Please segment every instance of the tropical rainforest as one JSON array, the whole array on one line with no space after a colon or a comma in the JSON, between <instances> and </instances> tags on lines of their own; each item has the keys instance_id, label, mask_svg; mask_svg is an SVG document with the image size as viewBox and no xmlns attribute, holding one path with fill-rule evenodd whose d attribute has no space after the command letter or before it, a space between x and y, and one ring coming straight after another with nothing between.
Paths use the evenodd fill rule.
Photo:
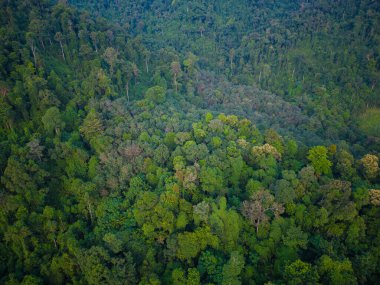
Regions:
<instances>
[{"instance_id":1,"label":"tropical rainforest","mask_svg":"<svg viewBox=\"0 0 380 285\"><path fill-rule=\"evenodd\" d=\"M192 0L0 0L0 285L66 284L211 285L267 284L380 284L380 2L375 0Z\"/></svg>"}]
</instances>

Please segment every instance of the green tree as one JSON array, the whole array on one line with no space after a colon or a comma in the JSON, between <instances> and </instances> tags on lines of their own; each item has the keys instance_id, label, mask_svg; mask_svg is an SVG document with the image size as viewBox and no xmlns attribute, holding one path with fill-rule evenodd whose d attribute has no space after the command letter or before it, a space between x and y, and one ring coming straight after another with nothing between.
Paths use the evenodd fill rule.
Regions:
<instances>
[{"instance_id":1,"label":"green tree","mask_svg":"<svg viewBox=\"0 0 380 285\"><path fill-rule=\"evenodd\" d=\"M131 256L125 253L124 258L112 258L108 252L103 248L98 246L94 246L87 250L83 250L77 258L86 280L90 284L119 284L132 283L136 282L135 271Z\"/></svg>"},{"instance_id":2,"label":"green tree","mask_svg":"<svg viewBox=\"0 0 380 285\"><path fill-rule=\"evenodd\" d=\"M91 109L84 120L83 123L79 129L84 138L89 142L93 139L102 134L104 129L100 118L98 113L93 109Z\"/></svg>"},{"instance_id":3,"label":"green tree","mask_svg":"<svg viewBox=\"0 0 380 285\"><path fill-rule=\"evenodd\" d=\"M214 193L217 191L221 191L223 187L223 177L222 172L218 169L220 168L210 167L202 167L199 175L201 183L202 190L209 193Z\"/></svg>"},{"instance_id":4,"label":"green tree","mask_svg":"<svg viewBox=\"0 0 380 285\"><path fill-rule=\"evenodd\" d=\"M318 270L322 281L331 284L335 285L342 284L357 284L357 280L354 273L351 262L347 259L340 261L334 260L328 256L324 255L319 259Z\"/></svg>"},{"instance_id":5,"label":"green tree","mask_svg":"<svg viewBox=\"0 0 380 285\"><path fill-rule=\"evenodd\" d=\"M222 276L222 284L225 285L237 285L241 284L240 275L244 267L244 259L242 255L238 252L236 251L232 251L230 257L229 261L223 266Z\"/></svg>"},{"instance_id":6,"label":"green tree","mask_svg":"<svg viewBox=\"0 0 380 285\"><path fill-rule=\"evenodd\" d=\"M158 104L163 103L165 100L166 95L166 91L163 87L159 86L155 86L148 89L145 94L145 98L150 101Z\"/></svg>"},{"instance_id":7,"label":"green tree","mask_svg":"<svg viewBox=\"0 0 380 285\"><path fill-rule=\"evenodd\" d=\"M62 119L61 116L59 109L56 107L52 107L47 110L42 118L42 122L46 131L50 133L54 131L57 135L61 132L59 131L64 128L65 124Z\"/></svg>"},{"instance_id":8,"label":"green tree","mask_svg":"<svg viewBox=\"0 0 380 285\"><path fill-rule=\"evenodd\" d=\"M219 201L218 205L214 204L212 206L212 213L210 216L209 222L213 231L219 238L221 247L227 252L229 252L236 249L240 232L241 222L239 215L235 211L231 209L227 210L227 201L225 197L221 197Z\"/></svg>"},{"instance_id":9,"label":"green tree","mask_svg":"<svg viewBox=\"0 0 380 285\"><path fill-rule=\"evenodd\" d=\"M62 56L63 59L66 60L64 50L63 43L64 37L61 32L57 32L54 37L54 41L55 39L58 43L59 42L61 50Z\"/></svg>"},{"instance_id":10,"label":"green tree","mask_svg":"<svg viewBox=\"0 0 380 285\"><path fill-rule=\"evenodd\" d=\"M336 157L337 162L335 167L337 172L339 173L342 178L348 180L352 178L355 174L356 172L354 166L353 168L354 162L354 157L348 152L344 150L337 152Z\"/></svg>"},{"instance_id":11,"label":"green tree","mask_svg":"<svg viewBox=\"0 0 380 285\"><path fill-rule=\"evenodd\" d=\"M302 284L315 284L318 282L319 278L318 274L311 264L302 261L298 259L285 267L285 273L284 271L285 278L289 284L295 285Z\"/></svg>"},{"instance_id":12,"label":"green tree","mask_svg":"<svg viewBox=\"0 0 380 285\"><path fill-rule=\"evenodd\" d=\"M175 61L171 63L171 69L173 76L173 83L175 87L175 91L177 94L178 90L178 81L177 81L179 76L181 72L181 67L179 62Z\"/></svg>"},{"instance_id":13,"label":"green tree","mask_svg":"<svg viewBox=\"0 0 380 285\"><path fill-rule=\"evenodd\" d=\"M110 67L110 73L111 79L114 72L115 65L117 62L118 54L117 49L116 51L113 47L109 47L104 51L103 56L103 58L107 63Z\"/></svg>"},{"instance_id":14,"label":"green tree","mask_svg":"<svg viewBox=\"0 0 380 285\"><path fill-rule=\"evenodd\" d=\"M317 174L328 174L331 172L331 168L332 164L328 159L328 152L326 147L322 146L317 146L310 149L307 157L311 163Z\"/></svg>"},{"instance_id":15,"label":"green tree","mask_svg":"<svg viewBox=\"0 0 380 285\"><path fill-rule=\"evenodd\" d=\"M178 234L178 242L177 257L182 260L190 260L198 256L198 254L208 246L210 246L214 248L218 248L219 242L217 237L211 233L210 228L206 227L198 228L193 232L186 232Z\"/></svg>"}]
</instances>

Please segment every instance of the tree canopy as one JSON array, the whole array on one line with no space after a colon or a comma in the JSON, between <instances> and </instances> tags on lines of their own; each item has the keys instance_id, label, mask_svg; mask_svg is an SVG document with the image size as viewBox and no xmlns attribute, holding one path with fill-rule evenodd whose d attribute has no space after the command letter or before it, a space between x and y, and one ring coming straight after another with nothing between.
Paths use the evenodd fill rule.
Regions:
<instances>
[{"instance_id":1,"label":"tree canopy","mask_svg":"<svg viewBox=\"0 0 380 285\"><path fill-rule=\"evenodd\" d=\"M366 284L377 284L380 279L380 151L379 116L380 2L367 0L329 1L191 1L89 0L51 1L3 0L0 6L0 284L7 284Z\"/></svg>"}]
</instances>

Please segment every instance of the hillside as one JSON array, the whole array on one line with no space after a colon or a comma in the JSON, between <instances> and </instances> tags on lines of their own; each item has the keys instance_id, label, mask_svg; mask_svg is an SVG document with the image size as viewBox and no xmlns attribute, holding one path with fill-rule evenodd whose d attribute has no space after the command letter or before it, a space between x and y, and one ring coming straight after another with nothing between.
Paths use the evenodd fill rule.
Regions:
<instances>
[{"instance_id":1,"label":"hillside","mask_svg":"<svg viewBox=\"0 0 380 285\"><path fill-rule=\"evenodd\" d=\"M227 1L115 1L50 1L0 0L0 284L223 284L376 284L380 278L380 155L379 18L380 14L378 1L234 1L233 7Z\"/></svg>"}]
</instances>

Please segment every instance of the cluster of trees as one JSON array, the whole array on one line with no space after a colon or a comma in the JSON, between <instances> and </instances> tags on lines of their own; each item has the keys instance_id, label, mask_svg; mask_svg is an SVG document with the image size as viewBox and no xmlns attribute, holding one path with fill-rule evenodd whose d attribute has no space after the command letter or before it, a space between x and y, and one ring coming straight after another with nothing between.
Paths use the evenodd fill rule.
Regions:
<instances>
[{"instance_id":1,"label":"cluster of trees","mask_svg":"<svg viewBox=\"0 0 380 285\"><path fill-rule=\"evenodd\" d=\"M287 101L302 109L302 113L313 120L312 127L315 132L324 139L333 142L340 139L349 140L352 145L358 143L379 151L379 132L374 133L370 130L371 126L380 124L379 116L372 117L371 123L360 124L360 116L368 111L369 115L373 114L372 106L379 115L380 71L380 34L379 17L380 5L378 1L365 0L335 1L318 1L306 2L302 0L270 1L257 1L236 0L232 7L230 1L132 1L128 0L106 1L102 5L90 0L74 0L70 2L95 12L121 24L128 23L129 30L134 34L143 35L143 41L149 48L154 49L171 47L184 55L190 51L198 56L200 66L226 77L235 84L254 85L277 94Z\"/></svg>"},{"instance_id":2,"label":"cluster of trees","mask_svg":"<svg viewBox=\"0 0 380 285\"><path fill-rule=\"evenodd\" d=\"M168 21L169 15L189 15L194 23L205 23L196 32L202 41L210 38L209 21L229 17L224 2L193 1L188 8L182 1L172 1L170 9L162 1L131 1L128 7L121 1L86 1L89 12L77 10L63 1L54 5L48 1L15 0L0 3L0 284L202 284L375 284L380 278L380 189L379 155L376 151L377 128L365 123L377 121L378 115L376 108L362 115L359 125L371 135L356 146L343 141L333 144L316 135L313 146L309 134L312 126L325 121L313 117L293 102L251 86L230 83L244 74L236 67L239 47L228 51L229 59L222 66L231 70L229 74L200 70L211 65L197 49L177 51L170 47L171 39L164 30L160 30L162 40L150 38L156 26L148 21L152 9L160 16L157 21L176 26L176 20ZM226 43L239 35L236 30L243 27L234 9L234 17L228 24L231 29L219 40ZM92 16L92 10L100 15L118 11L128 19L123 25ZM243 12L247 1L236 1ZM189 44L189 38L185 41L180 33L178 43ZM257 1L265 12L269 4ZM291 6L277 7L292 12ZM167 47L161 44L166 37Z\"/></svg>"},{"instance_id":3,"label":"cluster of trees","mask_svg":"<svg viewBox=\"0 0 380 285\"><path fill-rule=\"evenodd\" d=\"M145 92L146 97L130 106L127 98L99 100L87 113L76 132L66 133L66 126L59 122L61 130L46 129L43 140L34 140L23 146L14 144L2 177L2 206L1 218L2 283L13 284L19 282L27 284L80 282L94 284L235 284L291 283L370 284L379 279L379 190L380 172L378 155L368 154L356 160L348 150L334 145L307 148L290 139L283 138L271 128L262 133L248 120L231 115L205 113L199 120L186 118L186 114L173 111L171 118L164 112L172 103L168 101L152 104L152 93L160 92L160 87L152 87ZM164 90L166 97L177 96Z\"/></svg>"}]
</instances>

